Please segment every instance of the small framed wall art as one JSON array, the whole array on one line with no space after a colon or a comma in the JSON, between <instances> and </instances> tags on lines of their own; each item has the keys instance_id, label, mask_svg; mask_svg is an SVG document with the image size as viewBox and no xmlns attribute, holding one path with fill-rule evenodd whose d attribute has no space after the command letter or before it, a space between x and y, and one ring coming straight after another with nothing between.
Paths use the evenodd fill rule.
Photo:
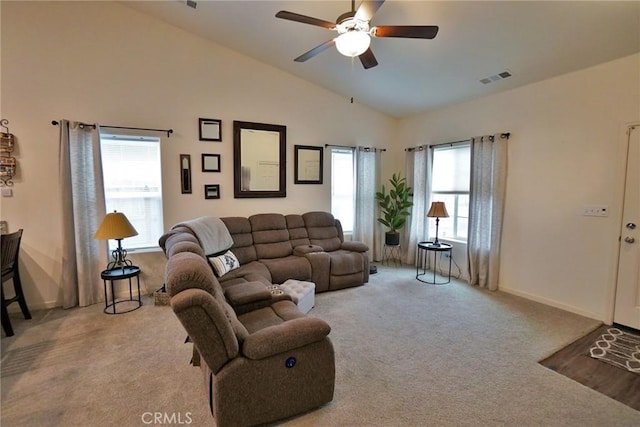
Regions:
<instances>
[{"instance_id":1,"label":"small framed wall art","mask_svg":"<svg viewBox=\"0 0 640 427\"><path fill-rule=\"evenodd\" d=\"M180 160L181 182L181 194L192 194L191 183L191 156L188 154L180 154Z\"/></svg>"},{"instance_id":2,"label":"small framed wall art","mask_svg":"<svg viewBox=\"0 0 640 427\"><path fill-rule=\"evenodd\" d=\"M204 191L205 199L220 199L220 188L219 184L214 184L212 185L204 185Z\"/></svg>"},{"instance_id":3,"label":"small framed wall art","mask_svg":"<svg viewBox=\"0 0 640 427\"><path fill-rule=\"evenodd\" d=\"M215 119L199 118L199 141L221 141L221 120Z\"/></svg>"},{"instance_id":4,"label":"small framed wall art","mask_svg":"<svg viewBox=\"0 0 640 427\"><path fill-rule=\"evenodd\" d=\"M323 147L312 146L296 145L294 147L294 184L323 184Z\"/></svg>"},{"instance_id":5,"label":"small framed wall art","mask_svg":"<svg viewBox=\"0 0 640 427\"><path fill-rule=\"evenodd\" d=\"M220 159L220 154L206 154L202 153L202 172L221 172Z\"/></svg>"}]
</instances>

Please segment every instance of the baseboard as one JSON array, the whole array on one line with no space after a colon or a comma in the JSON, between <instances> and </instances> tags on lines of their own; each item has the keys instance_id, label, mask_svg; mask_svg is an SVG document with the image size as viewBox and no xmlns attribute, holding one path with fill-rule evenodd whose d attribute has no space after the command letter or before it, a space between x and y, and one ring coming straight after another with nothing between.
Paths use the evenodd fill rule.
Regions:
<instances>
[{"instance_id":1,"label":"baseboard","mask_svg":"<svg viewBox=\"0 0 640 427\"><path fill-rule=\"evenodd\" d=\"M513 289L507 288L500 286L499 289L500 291L524 298L550 306L557 308L595 320L602 322L604 322L604 314L600 313L600 314L584 310L573 306L558 302L558 301Z\"/></svg>"}]
</instances>

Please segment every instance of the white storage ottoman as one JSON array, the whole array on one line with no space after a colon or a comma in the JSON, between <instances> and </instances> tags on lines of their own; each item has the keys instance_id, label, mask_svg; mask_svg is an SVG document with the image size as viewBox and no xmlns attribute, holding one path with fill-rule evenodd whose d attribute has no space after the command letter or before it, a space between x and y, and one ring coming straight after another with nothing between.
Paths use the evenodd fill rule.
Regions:
<instances>
[{"instance_id":1,"label":"white storage ottoman","mask_svg":"<svg viewBox=\"0 0 640 427\"><path fill-rule=\"evenodd\" d=\"M312 282L300 281L298 280L290 279L279 286L283 291L291 296L294 302L302 312L307 313L314 307L315 284Z\"/></svg>"}]
</instances>

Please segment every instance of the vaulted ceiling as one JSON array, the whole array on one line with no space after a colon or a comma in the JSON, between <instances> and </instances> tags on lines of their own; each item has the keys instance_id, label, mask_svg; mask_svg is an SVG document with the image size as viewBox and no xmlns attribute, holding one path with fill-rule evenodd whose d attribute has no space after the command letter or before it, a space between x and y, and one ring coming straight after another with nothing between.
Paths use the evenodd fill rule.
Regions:
<instances>
[{"instance_id":1,"label":"vaulted ceiling","mask_svg":"<svg viewBox=\"0 0 640 427\"><path fill-rule=\"evenodd\" d=\"M275 18L277 11L285 10L334 22L338 16L351 9L351 1L198 1L195 9L182 1L127 1L123 4L330 90L394 117L405 117L455 103L510 89L640 52L640 1L411 1L387 0L375 14L371 25L438 25L439 32L434 40L391 38L372 38L371 46L380 65L365 71L359 61L341 55L332 47L304 63L293 62L295 57L336 36L332 30ZM506 71L512 76L487 83L480 82Z\"/></svg>"}]
</instances>

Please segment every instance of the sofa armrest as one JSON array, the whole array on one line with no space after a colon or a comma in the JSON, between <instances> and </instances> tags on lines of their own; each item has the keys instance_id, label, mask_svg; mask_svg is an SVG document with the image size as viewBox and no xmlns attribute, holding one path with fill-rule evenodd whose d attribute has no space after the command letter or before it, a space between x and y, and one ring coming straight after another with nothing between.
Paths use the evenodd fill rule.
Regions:
<instances>
[{"instance_id":1,"label":"sofa armrest","mask_svg":"<svg viewBox=\"0 0 640 427\"><path fill-rule=\"evenodd\" d=\"M303 256L309 253L322 252L324 251L322 247L318 245L299 245L301 246L296 246L293 251L294 256Z\"/></svg>"},{"instance_id":2,"label":"sofa armrest","mask_svg":"<svg viewBox=\"0 0 640 427\"><path fill-rule=\"evenodd\" d=\"M292 296L284 292L283 294L277 295L271 294L271 298L267 299L254 301L244 304L232 305L234 312L238 315L244 314L253 311L263 308L268 307L273 304L280 301L288 300L293 302Z\"/></svg>"},{"instance_id":3,"label":"sofa armrest","mask_svg":"<svg viewBox=\"0 0 640 427\"><path fill-rule=\"evenodd\" d=\"M250 359L257 360L266 358L277 354L295 349L321 340L328 335L331 329L329 325L324 321L320 319L312 317L303 317L290 320L275 326L266 327L246 337L242 346L242 353Z\"/></svg>"},{"instance_id":4,"label":"sofa armrest","mask_svg":"<svg viewBox=\"0 0 640 427\"><path fill-rule=\"evenodd\" d=\"M225 292L225 297L231 306L237 306L260 301L271 300L272 296L271 293L263 283L255 281L250 282L240 283L229 287Z\"/></svg>"},{"instance_id":5,"label":"sofa armrest","mask_svg":"<svg viewBox=\"0 0 640 427\"><path fill-rule=\"evenodd\" d=\"M341 244L341 249L347 250L355 252L365 252L369 250L368 246L365 244L361 242L355 241L346 241Z\"/></svg>"}]
</instances>

